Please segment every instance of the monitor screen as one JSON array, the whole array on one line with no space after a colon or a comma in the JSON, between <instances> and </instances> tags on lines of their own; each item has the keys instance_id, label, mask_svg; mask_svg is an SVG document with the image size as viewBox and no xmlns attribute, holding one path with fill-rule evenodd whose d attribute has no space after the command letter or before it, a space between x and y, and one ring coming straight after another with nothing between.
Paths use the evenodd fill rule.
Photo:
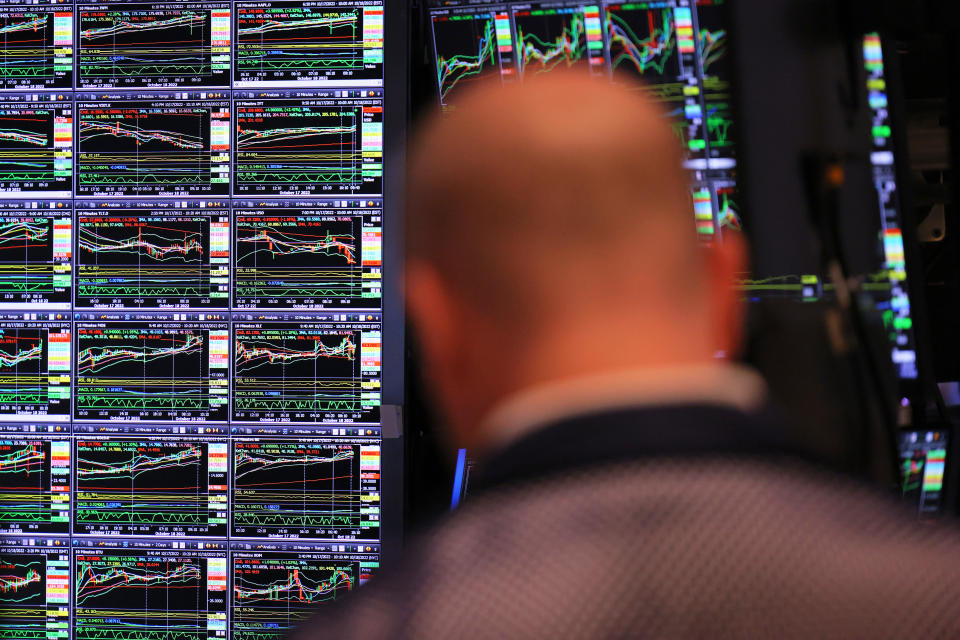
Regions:
<instances>
[{"instance_id":1,"label":"monitor screen","mask_svg":"<svg viewBox=\"0 0 960 640\"><path fill-rule=\"evenodd\" d=\"M724 234L743 231L751 233L749 218L745 223L740 208L736 118L733 107L737 76L731 52L741 34L734 32L735 3L728 0L662 0L625 3L566 0L546 2L489 2L482 0L435 0L428 11L436 95L444 112L455 112L460 94L481 76L498 78L501 83L523 82L525 78L562 69L604 78L633 90L642 91L660 103L684 152L689 179L693 223L699 237L706 243L722 242ZM891 342L890 355L900 379L911 380L918 376L904 250L891 118L889 111L883 53L879 36L869 33L862 42L866 85L852 89L864 91L873 122L869 132L872 151L870 165L880 207L869 228L859 227L849 232L866 239L872 267L863 287L882 320ZM740 285L747 300L776 299L810 302L833 298L833 283L811 264L804 273L780 264L771 271L743 275ZM755 245L769 244L764 237L751 237Z\"/></svg>"},{"instance_id":2,"label":"monitor screen","mask_svg":"<svg viewBox=\"0 0 960 640\"><path fill-rule=\"evenodd\" d=\"M902 479L902 491L905 498L917 505L921 516L928 517L936 515L943 508L943 495L948 443L948 432L944 430L928 430L920 431L913 430L901 432L899 444Z\"/></svg>"},{"instance_id":3,"label":"monitor screen","mask_svg":"<svg viewBox=\"0 0 960 640\"><path fill-rule=\"evenodd\" d=\"M721 241L724 231L741 229L735 190L737 168L731 100L731 70L725 0L674 0L626 3L538 2L483 3L467 0L450 0L437 3L429 12L435 64L437 94L444 111L455 111L459 94L481 75L496 74L504 84L563 69L609 79L630 89L646 92L660 102L679 142L685 150L696 229L703 241Z\"/></svg>"},{"instance_id":4,"label":"monitor screen","mask_svg":"<svg viewBox=\"0 0 960 640\"><path fill-rule=\"evenodd\" d=\"M400 450L385 451L381 418L386 368L394 391L402 385L396 360L384 367L384 318L397 322L397 293L383 286L384 257L399 208L390 180L403 171L385 159L402 144L406 89L387 80L387 67L406 67L405 34L395 34L396 61L386 57L384 0L157 1L0 0L0 456L5 489L0 498L0 636L22 638L279 640L320 604L341 599L374 576L401 523L384 518L382 496L398 484ZM392 354L403 353L397 339L385 343ZM402 323L388 329L402 337Z\"/></svg>"}]
</instances>

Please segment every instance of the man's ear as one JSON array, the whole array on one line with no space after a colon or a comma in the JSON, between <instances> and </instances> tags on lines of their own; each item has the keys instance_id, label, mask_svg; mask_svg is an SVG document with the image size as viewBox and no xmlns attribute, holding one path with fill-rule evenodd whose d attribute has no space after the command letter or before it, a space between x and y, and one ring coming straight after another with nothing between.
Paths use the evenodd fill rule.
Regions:
<instances>
[{"instance_id":1,"label":"man's ear","mask_svg":"<svg viewBox=\"0 0 960 640\"><path fill-rule=\"evenodd\" d=\"M709 288L707 295L710 302L710 317L715 348L730 356L738 355L742 347L744 330L745 312L741 283L747 276L749 271L748 244L744 236L739 232L725 231L721 242L715 243L706 249Z\"/></svg>"},{"instance_id":2,"label":"man's ear","mask_svg":"<svg viewBox=\"0 0 960 640\"><path fill-rule=\"evenodd\" d=\"M459 309L447 285L434 266L418 261L409 261L405 270L405 288L407 313L417 337L423 364L423 370L435 384L455 376L455 365L462 338L463 329L459 321ZM443 393L444 389L438 388L438 392Z\"/></svg>"}]
</instances>

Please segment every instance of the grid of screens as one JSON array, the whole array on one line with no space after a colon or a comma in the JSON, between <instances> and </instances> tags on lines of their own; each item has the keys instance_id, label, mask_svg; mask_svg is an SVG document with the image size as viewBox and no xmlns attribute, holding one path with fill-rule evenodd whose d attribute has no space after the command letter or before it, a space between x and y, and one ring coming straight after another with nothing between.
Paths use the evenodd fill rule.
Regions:
<instances>
[{"instance_id":1,"label":"grid of screens","mask_svg":"<svg viewBox=\"0 0 960 640\"><path fill-rule=\"evenodd\" d=\"M705 241L721 240L724 230L740 230L741 224L735 194L736 160L731 102L731 73L725 0L660 0L648 2L516 2L500 3L452 0L440 3L430 11L437 90L443 109L454 110L462 90L482 75L496 74L505 84L560 69L571 69L595 76L606 77L629 88L647 91L663 103L675 133L686 152L697 232Z\"/></svg>"},{"instance_id":2,"label":"grid of screens","mask_svg":"<svg viewBox=\"0 0 960 640\"><path fill-rule=\"evenodd\" d=\"M0 636L17 638L266 640L282 637L318 603L335 600L367 581L380 562L382 259L384 199L384 0L286 0L169 2L0 1L0 477Z\"/></svg>"},{"instance_id":3,"label":"grid of screens","mask_svg":"<svg viewBox=\"0 0 960 640\"><path fill-rule=\"evenodd\" d=\"M609 78L612 82L646 92L660 102L686 155L695 227L699 237L706 242L722 242L724 233L742 230L737 188L736 128L733 115L730 16L729 0L657 0L637 2L491 2L487 0L441 0L429 10L438 100L445 111L453 111L463 90L482 76L496 76L504 83L522 82L524 78L561 69ZM864 288L871 294L892 342L891 357L901 379L917 378L915 337L913 333L887 97L881 42L875 33L864 38L864 57L871 114L873 119L871 164L880 207L881 236L877 244L882 270L869 276ZM832 294L832 287L818 274L793 274L753 277L746 274L740 284L747 298L780 297L811 302Z\"/></svg>"}]
</instances>

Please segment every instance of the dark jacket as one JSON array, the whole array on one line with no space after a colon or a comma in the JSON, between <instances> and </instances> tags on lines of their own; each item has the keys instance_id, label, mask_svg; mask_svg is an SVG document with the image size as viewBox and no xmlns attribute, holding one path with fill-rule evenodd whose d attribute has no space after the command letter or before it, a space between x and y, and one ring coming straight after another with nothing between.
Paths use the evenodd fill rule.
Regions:
<instances>
[{"instance_id":1,"label":"dark jacket","mask_svg":"<svg viewBox=\"0 0 960 640\"><path fill-rule=\"evenodd\" d=\"M728 409L707 406L636 409L572 419L528 435L487 460L476 474L465 506L410 547L400 565L302 628L295 638L594 638L960 638L960 537L952 525L923 526L905 506L878 491L788 454L764 420Z\"/></svg>"}]
</instances>

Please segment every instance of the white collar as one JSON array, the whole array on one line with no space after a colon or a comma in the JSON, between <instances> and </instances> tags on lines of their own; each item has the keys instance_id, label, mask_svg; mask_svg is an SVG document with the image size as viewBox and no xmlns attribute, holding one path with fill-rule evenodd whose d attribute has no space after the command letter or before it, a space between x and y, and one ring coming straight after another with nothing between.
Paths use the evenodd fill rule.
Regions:
<instances>
[{"instance_id":1,"label":"white collar","mask_svg":"<svg viewBox=\"0 0 960 640\"><path fill-rule=\"evenodd\" d=\"M727 407L749 412L759 409L766 399L766 385L758 373L743 365L719 362L698 365L622 370L569 379L537 386L512 394L496 405L480 424L481 430L489 435L487 448L496 450L525 435L563 419L594 413L603 410L672 405L706 404Z\"/></svg>"}]
</instances>

